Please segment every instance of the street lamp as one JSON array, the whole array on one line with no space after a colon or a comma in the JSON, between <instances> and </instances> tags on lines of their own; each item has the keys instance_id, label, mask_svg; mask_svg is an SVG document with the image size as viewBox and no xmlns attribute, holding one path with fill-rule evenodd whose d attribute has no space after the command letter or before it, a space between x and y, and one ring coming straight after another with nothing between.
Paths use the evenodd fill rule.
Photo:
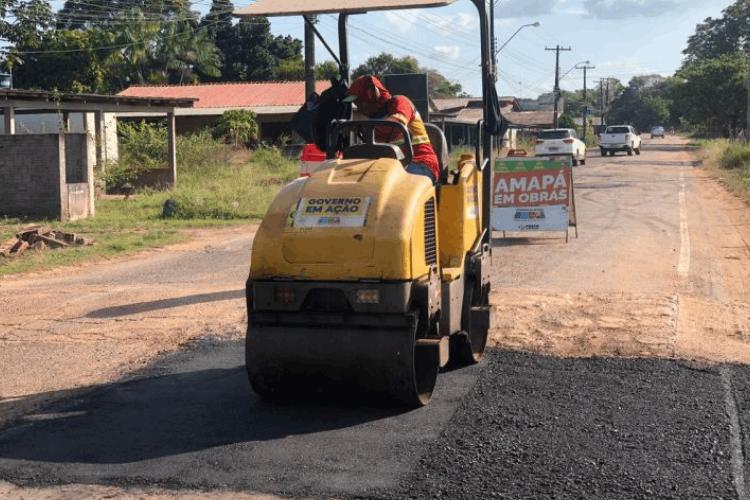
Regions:
<instances>
[{"instance_id":1,"label":"street lamp","mask_svg":"<svg viewBox=\"0 0 750 500\"><path fill-rule=\"evenodd\" d=\"M499 48L495 50L494 55L496 57L518 33L522 30L527 27L538 27L542 25L538 21L533 23L527 24L521 26L514 32L512 36L507 39Z\"/></svg>"},{"instance_id":2,"label":"street lamp","mask_svg":"<svg viewBox=\"0 0 750 500\"><path fill-rule=\"evenodd\" d=\"M575 65L568 70L560 79L561 80L563 79L575 69L582 69L584 68L578 66L582 64L585 65L590 65L590 60L585 60L587 61L582 61L575 63Z\"/></svg>"}]
</instances>

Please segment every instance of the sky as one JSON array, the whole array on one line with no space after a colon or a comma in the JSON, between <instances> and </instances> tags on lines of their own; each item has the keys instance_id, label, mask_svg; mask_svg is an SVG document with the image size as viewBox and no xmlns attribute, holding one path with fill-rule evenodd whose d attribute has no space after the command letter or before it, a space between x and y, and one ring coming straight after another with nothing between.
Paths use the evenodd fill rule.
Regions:
<instances>
[{"instance_id":1,"label":"sky","mask_svg":"<svg viewBox=\"0 0 750 500\"><path fill-rule=\"evenodd\" d=\"M733 0L499 0L496 9L496 36L499 46L522 25L539 22L541 27L526 27L500 51L498 92L502 95L532 97L551 91L554 85L555 53L544 49L559 44L573 50L561 53L561 75L579 63L587 60L597 68L589 71L590 89L600 78L615 77L626 83L635 75L655 73L669 76L680 66L688 37L694 33L695 26L709 16L718 17ZM415 55L423 66L436 68L451 79L461 83L465 91L474 95L480 94L478 16L470 0L457 0L451 7L372 13L350 17L351 44L350 55L355 66L371 56L387 51L399 55ZM273 32L302 37L302 22L292 18L273 20ZM583 71L573 69L561 82L561 88L571 90L583 87ZM322 33L336 46L336 23L332 16L324 16L319 25ZM323 46L318 46L319 59L325 55ZM241 0L238 4L244 5L252 2Z\"/></svg>"},{"instance_id":2,"label":"sky","mask_svg":"<svg viewBox=\"0 0 750 500\"><path fill-rule=\"evenodd\" d=\"M498 0L496 10L496 37L500 47L521 25L539 22L541 26L523 28L499 54L499 94L520 97L533 97L552 90L554 83L555 53L544 49L558 44L573 50L561 53L561 74L565 74L579 62L588 61L597 68L589 70L589 88L594 87L600 78L615 77L626 83L635 75L656 73L669 76L680 66L687 40L699 22L710 16L717 17L734 0ZM466 92L477 96L481 91L478 20L475 7L470 0L457 0L451 7L367 13L350 17L350 55L353 67L382 52L415 56L423 66L437 69L452 80L461 83ZM272 19L272 29L275 34L303 37L303 21L298 17ZM319 30L333 47L337 47L336 16L324 15L319 20ZM562 89L573 90L583 87L583 71L573 69L561 82ZM192 3L196 9L205 12L211 4L211 0L197 0ZM317 43L318 61L330 58L322 44ZM254 0L235 0L235 7L251 4ZM59 7L63 2L55 1L52 6Z\"/></svg>"}]
</instances>

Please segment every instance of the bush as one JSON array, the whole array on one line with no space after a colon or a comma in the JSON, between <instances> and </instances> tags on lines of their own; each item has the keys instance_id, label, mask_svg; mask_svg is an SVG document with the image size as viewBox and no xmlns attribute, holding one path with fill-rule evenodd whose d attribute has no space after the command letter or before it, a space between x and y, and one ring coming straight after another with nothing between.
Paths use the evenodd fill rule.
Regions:
<instances>
[{"instance_id":1,"label":"bush","mask_svg":"<svg viewBox=\"0 0 750 500\"><path fill-rule=\"evenodd\" d=\"M136 171L161 168L165 167L167 163L168 150L167 131L165 125L142 121L137 123L123 122L118 122L118 131L120 151L120 162Z\"/></svg>"},{"instance_id":2,"label":"bush","mask_svg":"<svg viewBox=\"0 0 750 500\"><path fill-rule=\"evenodd\" d=\"M720 157L719 162L720 166L725 169L737 169L750 168L750 145L738 143L727 144Z\"/></svg>"},{"instance_id":3,"label":"bush","mask_svg":"<svg viewBox=\"0 0 750 500\"><path fill-rule=\"evenodd\" d=\"M177 137L177 163L179 173L187 173L197 170L214 169L227 166L231 161L233 153L229 147L213 138L209 130L205 130L189 135Z\"/></svg>"},{"instance_id":4,"label":"bush","mask_svg":"<svg viewBox=\"0 0 750 500\"><path fill-rule=\"evenodd\" d=\"M134 184L140 173L140 171L121 161L109 163L104 171L100 176L100 180L104 182L107 193L128 193L132 191Z\"/></svg>"},{"instance_id":5,"label":"bush","mask_svg":"<svg viewBox=\"0 0 750 500\"><path fill-rule=\"evenodd\" d=\"M247 110L231 110L225 112L214 130L214 136L224 138L227 142L232 144L236 147L247 144L258 139L258 133L259 129L256 116L254 112Z\"/></svg>"}]
</instances>

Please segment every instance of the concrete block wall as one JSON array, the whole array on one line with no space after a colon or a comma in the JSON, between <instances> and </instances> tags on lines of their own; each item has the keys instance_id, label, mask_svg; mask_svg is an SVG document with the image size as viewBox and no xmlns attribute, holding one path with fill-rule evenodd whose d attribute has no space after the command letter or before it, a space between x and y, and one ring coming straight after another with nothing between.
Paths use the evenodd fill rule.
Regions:
<instances>
[{"instance_id":1,"label":"concrete block wall","mask_svg":"<svg viewBox=\"0 0 750 500\"><path fill-rule=\"evenodd\" d=\"M62 185L65 181L65 167L64 138L59 134L25 134L21 135L0 135L0 215L59 218L62 210Z\"/></svg>"},{"instance_id":2,"label":"concrete block wall","mask_svg":"<svg viewBox=\"0 0 750 500\"><path fill-rule=\"evenodd\" d=\"M94 215L93 180L93 162L91 158L92 140L85 134L34 134L0 135L0 215L51 218L65 220L86 217Z\"/></svg>"}]
</instances>

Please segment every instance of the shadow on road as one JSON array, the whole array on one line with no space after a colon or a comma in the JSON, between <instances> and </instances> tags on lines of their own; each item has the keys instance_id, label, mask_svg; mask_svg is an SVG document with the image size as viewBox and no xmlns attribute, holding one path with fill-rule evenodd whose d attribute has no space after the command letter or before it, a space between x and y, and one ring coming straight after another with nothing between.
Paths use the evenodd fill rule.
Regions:
<instances>
[{"instance_id":1,"label":"shadow on road","mask_svg":"<svg viewBox=\"0 0 750 500\"><path fill-rule=\"evenodd\" d=\"M498 237L493 237L492 244L493 248L520 246L556 245L565 242L565 235L559 236L559 233L555 233L554 238L547 235L540 234L536 237L517 237L510 235L504 238Z\"/></svg>"},{"instance_id":2,"label":"shadow on road","mask_svg":"<svg viewBox=\"0 0 750 500\"><path fill-rule=\"evenodd\" d=\"M643 145L643 151L679 152L677 151L693 150L699 148L693 144L687 144L660 142L650 142Z\"/></svg>"},{"instance_id":3,"label":"shadow on road","mask_svg":"<svg viewBox=\"0 0 750 500\"><path fill-rule=\"evenodd\" d=\"M644 159L637 159L625 157L623 163L630 165L637 165L659 167L683 167L696 168L700 166L702 162L696 161L664 161Z\"/></svg>"},{"instance_id":4,"label":"shadow on road","mask_svg":"<svg viewBox=\"0 0 750 500\"><path fill-rule=\"evenodd\" d=\"M219 292L193 295L160 300L127 304L99 309L91 312L86 315L87 318L102 319L107 319L154 311L204 303L216 302L244 298L245 294L245 290L232 290Z\"/></svg>"},{"instance_id":5,"label":"shadow on road","mask_svg":"<svg viewBox=\"0 0 750 500\"><path fill-rule=\"evenodd\" d=\"M348 407L344 405L321 407L280 406L260 402L249 386L244 367L206 369L184 373L176 373L103 386L76 400L55 404L27 419L31 423L17 425L0 432L0 459L18 459L39 462L78 464L123 464L199 451L227 445L283 439L288 437L351 427L403 413L403 410Z\"/></svg>"}]
</instances>

